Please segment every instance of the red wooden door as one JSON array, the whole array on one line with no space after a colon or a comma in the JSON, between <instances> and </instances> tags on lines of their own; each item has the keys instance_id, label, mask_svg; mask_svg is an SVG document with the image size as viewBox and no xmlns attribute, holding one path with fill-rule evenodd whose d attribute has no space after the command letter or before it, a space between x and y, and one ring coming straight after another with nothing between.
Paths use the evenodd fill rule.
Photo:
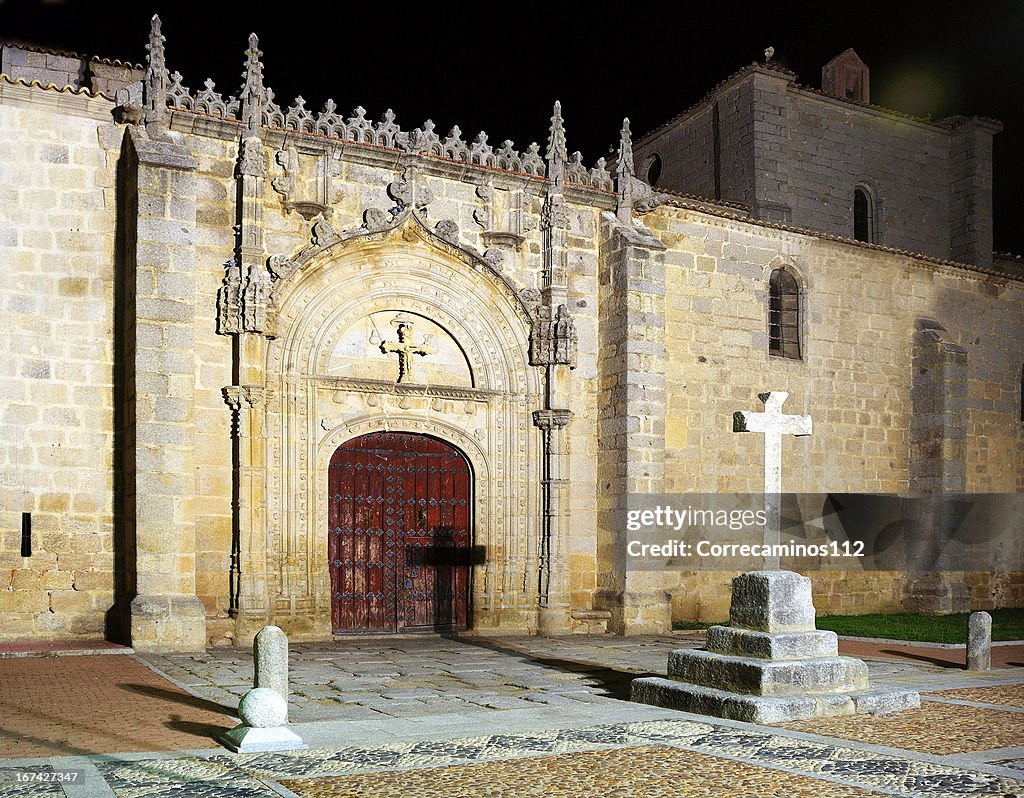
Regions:
<instances>
[{"instance_id":1,"label":"red wooden door","mask_svg":"<svg viewBox=\"0 0 1024 798\"><path fill-rule=\"evenodd\" d=\"M329 471L329 555L332 595L332 619L335 632L384 632L464 629L468 620L471 483L468 463L459 451L440 440L412 433L387 432L366 434L344 443L332 456Z\"/></svg>"}]
</instances>

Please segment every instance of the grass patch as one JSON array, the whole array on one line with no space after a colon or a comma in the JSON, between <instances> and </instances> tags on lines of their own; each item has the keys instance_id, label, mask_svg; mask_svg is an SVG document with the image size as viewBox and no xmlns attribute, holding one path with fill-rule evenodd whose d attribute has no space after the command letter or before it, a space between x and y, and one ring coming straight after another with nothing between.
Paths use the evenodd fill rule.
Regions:
<instances>
[{"instance_id":1,"label":"grass patch","mask_svg":"<svg viewBox=\"0 0 1024 798\"><path fill-rule=\"evenodd\" d=\"M933 616L915 613L839 615L817 617L817 628L834 631L841 635L925 642L962 644L966 642L968 613ZM993 641L1024 640L1024 608L1003 608L988 611L993 617ZM714 624L692 621L675 621L672 628L678 630L695 630L704 629Z\"/></svg>"}]
</instances>

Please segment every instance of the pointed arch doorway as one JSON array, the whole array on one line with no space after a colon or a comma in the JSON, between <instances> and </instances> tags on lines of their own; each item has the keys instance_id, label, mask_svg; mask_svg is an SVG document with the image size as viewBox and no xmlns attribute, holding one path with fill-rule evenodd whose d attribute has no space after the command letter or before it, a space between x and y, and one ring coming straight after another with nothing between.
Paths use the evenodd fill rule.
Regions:
<instances>
[{"instance_id":1,"label":"pointed arch doorway","mask_svg":"<svg viewBox=\"0 0 1024 798\"><path fill-rule=\"evenodd\" d=\"M459 630L468 627L472 506L472 474L466 457L456 448L439 439L410 432L376 432L353 438L337 448L330 461L328 487L328 551L332 596L332 623L335 634Z\"/></svg>"}]
</instances>

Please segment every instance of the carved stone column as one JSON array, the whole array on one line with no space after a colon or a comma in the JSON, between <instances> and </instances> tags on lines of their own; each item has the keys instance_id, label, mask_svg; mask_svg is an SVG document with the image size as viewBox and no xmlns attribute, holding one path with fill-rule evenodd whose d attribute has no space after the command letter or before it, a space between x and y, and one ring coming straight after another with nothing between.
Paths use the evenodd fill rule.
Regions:
<instances>
[{"instance_id":1,"label":"carved stone column","mask_svg":"<svg viewBox=\"0 0 1024 798\"><path fill-rule=\"evenodd\" d=\"M232 443L235 466L233 482L233 507L235 522L232 562L232 608L236 614L238 639L247 639L269 621L268 594L266 574L266 513L265 444L264 437L266 390L260 386L227 386L222 390L233 415Z\"/></svg>"},{"instance_id":2,"label":"carved stone column","mask_svg":"<svg viewBox=\"0 0 1024 798\"><path fill-rule=\"evenodd\" d=\"M544 463L542 480L543 492L543 508L541 546L539 554L539 592L538 631L543 634L564 634L571 631L570 608L570 580L568 556L568 540L570 532L569 471L568 435L564 431L573 417L572 411L564 410L538 410L533 413L534 424L543 431L544 441L543 455Z\"/></svg>"},{"instance_id":3,"label":"carved stone column","mask_svg":"<svg viewBox=\"0 0 1024 798\"><path fill-rule=\"evenodd\" d=\"M538 577L538 631L545 634L562 634L571 632L568 548L570 497L568 478L569 438L562 432L573 416L568 408L571 397L571 371L576 365L577 334L568 306L568 279L565 244L568 216L563 193L566 155L565 134L560 104L556 101L551 122L547 159L546 195L542 217L544 271L541 298L531 334L530 364L545 367L545 407L533 413L534 422L543 432L542 496L543 504L541 534L539 538L536 564Z\"/></svg>"}]
</instances>

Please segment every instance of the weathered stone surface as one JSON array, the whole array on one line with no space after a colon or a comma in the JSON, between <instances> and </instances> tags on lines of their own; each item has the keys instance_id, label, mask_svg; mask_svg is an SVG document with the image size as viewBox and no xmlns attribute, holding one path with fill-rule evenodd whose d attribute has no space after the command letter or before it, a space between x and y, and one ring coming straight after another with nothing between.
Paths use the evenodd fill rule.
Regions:
<instances>
[{"instance_id":1,"label":"weathered stone surface","mask_svg":"<svg viewBox=\"0 0 1024 798\"><path fill-rule=\"evenodd\" d=\"M835 632L824 630L805 632L781 633L767 633L726 626L712 626L707 631L706 646L709 651L721 654L772 659L798 659L810 657L834 657L838 655L838 637Z\"/></svg>"},{"instance_id":2,"label":"weathered stone surface","mask_svg":"<svg viewBox=\"0 0 1024 798\"><path fill-rule=\"evenodd\" d=\"M733 580L730 620L731 625L763 632L786 632L813 631L815 627L815 610L812 602L811 579L790 571L755 571L740 575Z\"/></svg>"},{"instance_id":3,"label":"weathered stone surface","mask_svg":"<svg viewBox=\"0 0 1024 798\"><path fill-rule=\"evenodd\" d=\"M966 665L968 670L978 671L991 669L992 639L992 618L990 614L984 611L971 613L968 623L968 633L966 653Z\"/></svg>"},{"instance_id":4,"label":"weathered stone surface","mask_svg":"<svg viewBox=\"0 0 1024 798\"><path fill-rule=\"evenodd\" d=\"M797 660L772 660L722 655L707 651L682 649L672 652L669 657L668 676L692 684L747 694L768 695L820 694L826 692L850 691L867 688L867 667L862 661L847 657L808 658Z\"/></svg>"},{"instance_id":5,"label":"weathered stone surface","mask_svg":"<svg viewBox=\"0 0 1024 798\"><path fill-rule=\"evenodd\" d=\"M618 559L624 542L616 516L631 493L760 490L761 435L734 435L724 421L761 386L784 387L823 423L818 437L783 447L782 466L795 491L826 485L853 492L886 493L960 479L971 492L1017 492L1022 479L1018 420L1024 284L1020 280L742 220L747 211L677 198L650 211L638 195L628 220L604 217L616 198L584 189L578 160L566 160L562 207L551 204L538 152L423 128L404 134L391 122L267 104L258 123L287 130L300 162L297 173L268 157L284 143L277 133L238 152L236 82L192 93L171 77L174 122L167 138L129 134L124 153L108 99L10 83L0 85L0 193L6 215L0 226L6 277L0 300L6 323L0 380L0 554L7 569L20 569L19 513L32 512L33 569L100 574L123 560L116 530L137 520L138 557L126 567L144 597L184 596L195 610L133 619L152 647L178 647L202 625L200 597L215 639L246 642L270 620L301 638L331 639L330 582L324 548L328 449L391 424L448 440L468 454L480 479L474 511L486 578L472 581L472 627L483 632L568 628L571 610L602 610L613 632L665 631L674 617L718 621L728 613L728 580L720 573L626 571ZM443 323L475 394L451 396L452 378L433 380L427 395L399 395L364 382L391 376L368 353L332 369L336 328L368 340L367 318L387 308ZM943 576L935 591L903 570L812 573L821 612L894 611L917 595L939 610L995 595L1010 606L1024 603L1024 582L1008 548L990 572ZM0 591L7 639L43 639L103 625L108 608L99 579L72 594L64 576L22 587ZM235 260L240 290L264 251L261 237L289 264L269 273L278 301L265 306L276 331L216 335L216 296L227 263ZM783 266L799 276L807 311L801 329L813 358L784 364L767 355L767 274ZM842 183L794 193L769 178L752 197L754 217L789 202L795 223L813 206L848 232L852 186ZM420 210L431 193L429 224L450 218L458 227L457 247L406 230L353 239L367 208ZM989 150L960 122L954 150L947 129L901 120L912 140L910 161L929 150L927 172L948 151L982 166ZM563 303L577 335L557 335L548 375L521 358L541 306L555 314ZM295 197L323 205L334 235L269 200L281 180L295 180ZM573 424L544 444L528 415L550 396L573 413ZM914 365L914 320L936 314L947 328L941 351ZM906 209L886 204L885 217L900 220L884 244L921 251L926 242L903 223ZM277 390L272 400L223 406L224 386ZM934 185L916 196L933 221L950 217ZM531 590L542 567L551 570L546 604ZM500 275L494 257L469 259L466 247L502 249ZM253 308L263 309L264 273L254 271ZM701 134L680 141L699 166ZM761 75L759 90L776 96L779 78ZM911 375L928 362L943 366L925 381ZM410 191L385 192L406 169ZM884 121L884 143L909 157ZM665 150L665 181L681 160ZM856 305L857 324L836 323ZM967 361L946 344L969 344ZM725 177L732 186L754 176L749 172ZM947 224L938 237L953 250ZM813 543L826 536L807 525Z\"/></svg>"},{"instance_id":6,"label":"weathered stone surface","mask_svg":"<svg viewBox=\"0 0 1024 798\"><path fill-rule=\"evenodd\" d=\"M283 630L275 626L266 626L256 635L254 641L254 683L256 688L268 688L276 691L287 703L289 694L288 661L288 639Z\"/></svg>"},{"instance_id":7,"label":"weathered stone surface","mask_svg":"<svg viewBox=\"0 0 1024 798\"><path fill-rule=\"evenodd\" d=\"M742 695L712 688L702 687L659 677L645 677L633 681L631 700L642 703L705 715L755 723L774 724L809 718L856 714L888 714L905 709L915 708L920 705L919 695L912 691L880 691L868 690L846 693L811 696L764 696Z\"/></svg>"},{"instance_id":8,"label":"weathered stone surface","mask_svg":"<svg viewBox=\"0 0 1024 798\"><path fill-rule=\"evenodd\" d=\"M269 728L282 725L285 721L287 713L287 705L284 699L275 689L257 687L247 692L239 702L238 710L240 719L242 723L253 728Z\"/></svg>"}]
</instances>

